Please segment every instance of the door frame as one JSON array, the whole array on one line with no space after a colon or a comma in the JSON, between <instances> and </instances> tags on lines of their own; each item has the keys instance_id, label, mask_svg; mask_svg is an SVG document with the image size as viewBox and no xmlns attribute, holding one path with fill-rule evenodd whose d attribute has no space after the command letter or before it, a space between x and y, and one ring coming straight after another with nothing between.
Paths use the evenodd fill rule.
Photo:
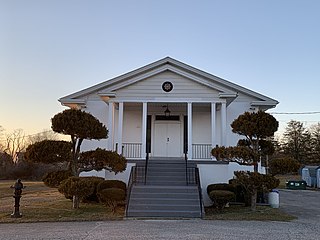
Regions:
<instances>
[{"instance_id":1,"label":"door frame","mask_svg":"<svg viewBox=\"0 0 320 240\"><path fill-rule=\"evenodd\" d=\"M151 139L152 137L151 146L151 156L155 156L155 151L156 137L157 137L155 133L156 125L157 124L170 124L170 123L179 125L179 137L180 141L179 148L179 157L182 157L183 155L183 143L184 139L183 137L184 127L183 123L184 117L183 115L179 115L179 121L161 120L157 120L155 119L155 115L152 115L152 120ZM165 156L156 156L159 157L167 157ZM170 157L169 155L168 157Z\"/></svg>"}]
</instances>

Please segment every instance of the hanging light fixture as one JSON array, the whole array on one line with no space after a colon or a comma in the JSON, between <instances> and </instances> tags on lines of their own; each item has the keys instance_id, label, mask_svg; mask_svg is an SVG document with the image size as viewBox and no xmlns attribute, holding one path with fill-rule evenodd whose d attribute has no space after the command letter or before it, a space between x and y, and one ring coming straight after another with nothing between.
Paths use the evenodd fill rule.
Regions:
<instances>
[{"instance_id":1,"label":"hanging light fixture","mask_svg":"<svg viewBox=\"0 0 320 240\"><path fill-rule=\"evenodd\" d=\"M166 110L164 111L165 117L169 117L171 112L168 107L168 103L166 106Z\"/></svg>"}]
</instances>

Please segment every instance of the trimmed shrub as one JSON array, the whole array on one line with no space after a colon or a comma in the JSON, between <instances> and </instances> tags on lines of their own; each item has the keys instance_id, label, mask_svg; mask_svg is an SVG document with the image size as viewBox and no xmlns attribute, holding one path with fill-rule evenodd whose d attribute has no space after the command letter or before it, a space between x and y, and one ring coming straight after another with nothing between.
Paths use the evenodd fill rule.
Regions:
<instances>
[{"instance_id":1,"label":"trimmed shrub","mask_svg":"<svg viewBox=\"0 0 320 240\"><path fill-rule=\"evenodd\" d=\"M117 180L105 180L101 182L100 182L97 187L97 192L99 192L103 190L103 189L114 188L118 188L124 190L122 191L126 191L126 184L124 182Z\"/></svg>"},{"instance_id":2,"label":"trimmed shrub","mask_svg":"<svg viewBox=\"0 0 320 240\"><path fill-rule=\"evenodd\" d=\"M123 189L117 188L105 188L107 189L102 189L102 190L98 192L99 201L105 203L114 213L116 208L119 204L124 202L126 197L126 193Z\"/></svg>"},{"instance_id":3,"label":"trimmed shrub","mask_svg":"<svg viewBox=\"0 0 320 240\"><path fill-rule=\"evenodd\" d=\"M230 179L229 182L234 188L235 197L234 201L236 202L243 203L247 203L248 201L248 199L246 191L244 187L236 182L236 179Z\"/></svg>"},{"instance_id":4,"label":"trimmed shrub","mask_svg":"<svg viewBox=\"0 0 320 240\"><path fill-rule=\"evenodd\" d=\"M70 170L59 170L61 171L56 171L45 174L45 175L42 180L46 186L54 188L58 188L61 182L67 179L72 176L72 174Z\"/></svg>"},{"instance_id":5,"label":"trimmed shrub","mask_svg":"<svg viewBox=\"0 0 320 240\"><path fill-rule=\"evenodd\" d=\"M297 173L301 165L298 161L290 157L286 157L282 158L279 158L271 160L269 164L269 169L271 174L274 175L280 174Z\"/></svg>"},{"instance_id":6,"label":"trimmed shrub","mask_svg":"<svg viewBox=\"0 0 320 240\"><path fill-rule=\"evenodd\" d=\"M25 162L26 161L21 161L16 164L10 166L5 172L3 171L1 171L1 175L3 175L8 179L19 179L17 178L24 179L33 179L34 172L37 166L31 163Z\"/></svg>"},{"instance_id":7,"label":"trimmed shrub","mask_svg":"<svg viewBox=\"0 0 320 240\"><path fill-rule=\"evenodd\" d=\"M263 194L275 188L279 185L279 180L274 177L271 175L266 175L254 172L236 171L234 172L236 177L235 182L243 187L245 191L245 196L246 204L250 204L253 210L255 209L256 203L259 199L257 195L260 194L260 201L262 201L264 197ZM250 201L248 202L249 197Z\"/></svg>"},{"instance_id":8,"label":"trimmed shrub","mask_svg":"<svg viewBox=\"0 0 320 240\"><path fill-rule=\"evenodd\" d=\"M233 192L224 190L214 190L209 193L210 200L211 199L214 203L215 207L220 210L222 210L226 205L226 204L234 199L235 195Z\"/></svg>"},{"instance_id":9,"label":"trimmed shrub","mask_svg":"<svg viewBox=\"0 0 320 240\"><path fill-rule=\"evenodd\" d=\"M74 201L74 208L78 208L79 206L79 201L93 194L95 188L93 182L84 178L78 177L71 177L67 179L63 181L62 181L58 188L58 191L63 194L64 194L66 198L70 198L71 195L75 199Z\"/></svg>"},{"instance_id":10,"label":"trimmed shrub","mask_svg":"<svg viewBox=\"0 0 320 240\"><path fill-rule=\"evenodd\" d=\"M207 186L207 191L208 195L209 195L211 191L218 190L223 190L228 191L235 192L235 186L232 184L223 183L220 183L216 184L211 184Z\"/></svg>"},{"instance_id":11,"label":"trimmed shrub","mask_svg":"<svg viewBox=\"0 0 320 240\"><path fill-rule=\"evenodd\" d=\"M88 196L83 199L84 202L99 202L99 200L97 194L97 186L101 183L105 181L105 179L101 177L96 177L92 176L94 177L81 177L83 181L88 181L92 183L93 188L93 192L92 194Z\"/></svg>"}]
</instances>

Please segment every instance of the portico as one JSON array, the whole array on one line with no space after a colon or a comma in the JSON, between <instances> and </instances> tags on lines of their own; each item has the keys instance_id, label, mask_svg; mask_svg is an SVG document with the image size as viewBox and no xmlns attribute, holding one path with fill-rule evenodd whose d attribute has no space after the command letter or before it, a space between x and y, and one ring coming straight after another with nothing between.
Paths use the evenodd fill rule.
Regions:
<instances>
[{"instance_id":1,"label":"portico","mask_svg":"<svg viewBox=\"0 0 320 240\"><path fill-rule=\"evenodd\" d=\"M183 157L186 153L189 159L210 159L210 152L212 147L218 145L224 145L226 140L226 121L226 105L225 101L219 102L205 102L201 101L187 102L180 102L179 100L162 102L164 100L154 101L127 101L117 102L114 98L110 98L106 101L109 115L108 124L109 133L108 144L108 148L114 150L128 158L145 159L147 152L150 156L159 157ZM170 110L170 116L165 116L165 110Z\"/></svg>"}]
</instances>

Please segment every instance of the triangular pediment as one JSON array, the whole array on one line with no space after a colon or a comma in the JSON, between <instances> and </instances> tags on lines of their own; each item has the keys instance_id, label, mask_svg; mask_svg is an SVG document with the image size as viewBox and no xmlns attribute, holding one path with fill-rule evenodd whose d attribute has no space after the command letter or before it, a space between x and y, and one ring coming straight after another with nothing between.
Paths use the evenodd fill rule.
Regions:
<instances>
[{"instance_id":1,"label":"triangular pediment","mask_svg":"<svg viewBox=\"0 0 320 240\"><path fill-rule=\"evenodd\" d=\"M239 94L244 96L257 105L275 106L278 102L275 100L225 80L178 61L169 57L160 60L115 78L103 82L91 87L59 99L62 104L73 102L82 101L91 97L111 96L120 99L132 98L155 97L159 98L164 97L171 97L180 98L192 97L197 98L201 97L207 99L225 98L233 101ZM170 81L173 85L173 91L170 93L162 92L161 85L166 81Z\"/></svg>"}]
</instances>

